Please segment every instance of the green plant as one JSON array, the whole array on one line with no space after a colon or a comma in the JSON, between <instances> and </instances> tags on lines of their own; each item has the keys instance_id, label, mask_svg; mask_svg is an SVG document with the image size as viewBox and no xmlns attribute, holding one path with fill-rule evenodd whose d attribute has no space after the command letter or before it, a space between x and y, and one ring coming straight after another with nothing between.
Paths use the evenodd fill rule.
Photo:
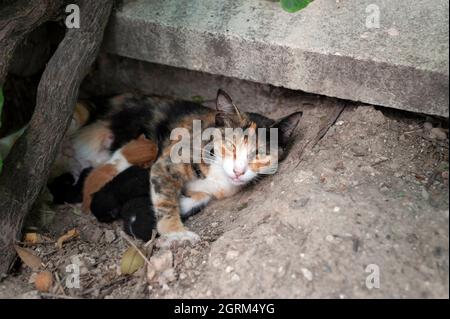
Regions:
<instances>
[{"instance_id":1,"label":"green plant","mask_svg":"<svg viewBox=\"0 0 450 319\"><path fill-rule=\"evenodd\" d=\"M284 10L288 12L293 13L298 11L304 8L312 2L314 0L281 0L281 5Z\"/></svg>"}]
</instances>

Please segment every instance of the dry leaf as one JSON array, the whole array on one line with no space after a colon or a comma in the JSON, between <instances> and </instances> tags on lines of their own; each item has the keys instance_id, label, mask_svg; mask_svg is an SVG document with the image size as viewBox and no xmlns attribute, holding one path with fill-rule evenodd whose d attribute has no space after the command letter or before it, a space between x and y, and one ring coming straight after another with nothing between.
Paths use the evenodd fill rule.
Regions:
<instances>
[{"instance_id":1,"label":"dry leaf","mask_svg":"<svg viewBox=\"0 0 450 319\"><path fill-rule=\"evenodd\" d=\"M32 250L18 246L19 245L14 245L14 247L17 253L20 258L25 264L31 268L36 271L37 270L41 267L42 261L40 257L36 256Z\"/></svg>"},{"instance_id":2,"label":"dry leaf","mask_svg":"<svg viewBox=\"0 0 450 319\"><path fill-rule=\"evenodd\" d=\"M79 232L75 229L71 229L65 234L59 237L56 244L58 248L62 248L64 242L74 238L78 236L79 234Z\"/></svg>"},{"instance_id":3,"label":"dry leaf","mask_svg":"<svg viewBox=\"0 0 450 319\"><path fill-rule=\"evenodd\" d=\"M144 259L134 247L129 247L125 252L122 258L121 263L121 273L124 274L132 274L135 272L144 265Z\"/></svg>"},{"instance_id":4,"label":"dry leaf","mask_svg":"<svg viewBox=\"0 0 450 319\"><path fill-rule=\"evenodd\" d=\"M35 244L41 241L40 238L39 234L35 233L26 233L23 241L27 243Z\"/></svg>"},{"instance_id":5,"label":"dry leaf","mask_svg":"<svg viewBox=\"0 0 450 319\"><path fill-rule=\"evenodd\" d=\"M51 272L47 271L43 271L39 273L38 273L35 278L35 286L38 291L44 292L48 292L52 286L53 284L53 276Z\"/></svg>"}]
</instances>

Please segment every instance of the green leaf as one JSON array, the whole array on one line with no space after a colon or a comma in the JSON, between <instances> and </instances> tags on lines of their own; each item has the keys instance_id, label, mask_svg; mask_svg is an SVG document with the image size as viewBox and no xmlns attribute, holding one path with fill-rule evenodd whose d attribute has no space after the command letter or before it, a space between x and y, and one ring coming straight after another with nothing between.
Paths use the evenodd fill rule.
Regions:
<instances>
[{"instance_id":1,"label":"green leaf","mask_svg":"<svg viewBox=\"0 0 450 319\"><path fill-rule=\"evenodd\" d=\"M202 104L204 102L204 98L203 97L199 95L194 95L196 96L192 96L192 101L196 103Z\"/></svg>"},{"instance_id":2,"label":"green leaf","mask_svg":"<svg viewBox=\"0 0 450 319\"><path fill-rule=\"evenodd\" d=\"M312 2L314 0L281 0L281 5L284 10L288 12L293 13L298 11L304 8Z\"/></svg>"},{"instance_id":3,"label":"green leaf","mask_svg":"<svg viewBox=\"0 0 450 319\"><path fill-rule=\"evenodd\" d=\"M126 251L122 257L121 264L121 273L124 274L132 274L135 272L144 265L144 259L134 247L129 247Z\"/></svg>"}]
</instances>

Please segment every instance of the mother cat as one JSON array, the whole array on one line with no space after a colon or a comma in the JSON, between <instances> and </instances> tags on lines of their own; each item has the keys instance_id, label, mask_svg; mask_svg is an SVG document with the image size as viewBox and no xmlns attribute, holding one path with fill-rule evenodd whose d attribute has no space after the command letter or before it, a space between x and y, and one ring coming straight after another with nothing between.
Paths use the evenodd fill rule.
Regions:
<instances>
[{"instance_id":1,"label":"mother cat","mask_svg":"<svg viewBox=\"0 0 450 319\"><path fill-rule=\"evenodd\" d=\"M130 130L136 135L143 133L157 144L159 152L156 162L152 165L150 173L150 192L154 210L157 220L157 229L161 237L162 243L169 244L173 241L197 241L199 236L185 227L181 220L181 216L188 215L204 206L212 199L221 199L235 194L247 184L255 180L259 175L274 171L279 160L285 156L290 139L302 116L302 112L295 112L276 121L255 113L240 112L227 93L219 89L216 100L216 109L211 109L196 103L184 102L166 102L158 98L123 95L111 99L109 103L113 110L103 121L114 137L113 145L130 138ZM243 134L234 135L233 139L213 139L213 149L209 148L211 140L202 141L196 147L192 148L195 131L194 120L200 120L202 131L213 128L226 137L226 129L242 129ZM187 157L181 162L173 160L175 147L179 148L180 140L173 132L180 128L191 136L190 150ZM278 132L278 152L261 152L268 149L268 138L259 138L259 128L276 128ZM199 149L209 156L194 160L194 155Z\"/></svg>"}]
</instances>

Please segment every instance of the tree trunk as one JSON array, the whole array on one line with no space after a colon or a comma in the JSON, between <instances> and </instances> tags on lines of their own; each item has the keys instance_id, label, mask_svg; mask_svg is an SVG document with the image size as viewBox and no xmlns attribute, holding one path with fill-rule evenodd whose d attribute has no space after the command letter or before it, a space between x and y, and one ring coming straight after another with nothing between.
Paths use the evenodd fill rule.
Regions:
<instances>
[{"instance_id":1,"label":"tree trunk","mask_svg":"<svg viewBox=\"0 0 450 319\"><path fill-rule=\"evenodd\" d=\"M3 85L8 69L9 64L16 48L29 33L45 22L58 16L64 14L63 5L65 1L59 0L18 0L7 6L0 8L0 87Z\"/></svg>"},{"instance_id":2,"label":"tree trunk","mask_svg":"<svg viewBox=\"0 0 450 319\"><path fill-rule=\"evenodd\" d=\"M36 101L36 107L27 129L14 146L4 163L3 170L0 176L0 274L6 274L15 258L13 245L20 235L23 221L48 177L51 166L57 155L64 134L69 125L76 101L80 84L82 80L87 73L98 52L108 18L113 4L113 0L79 0L80 14L80 29L69 29L48 64L39 83ZM0 49L2 43L6 41L0 22ZM0 80L1 78L5 62L0 59ZM12 37L16 37L16 30L7 30ZM50 1L38 1L34 0L30 2L37 2L49 4ZM65 14L62 9L60 14Z\"/></svg>"}]
</instances>

